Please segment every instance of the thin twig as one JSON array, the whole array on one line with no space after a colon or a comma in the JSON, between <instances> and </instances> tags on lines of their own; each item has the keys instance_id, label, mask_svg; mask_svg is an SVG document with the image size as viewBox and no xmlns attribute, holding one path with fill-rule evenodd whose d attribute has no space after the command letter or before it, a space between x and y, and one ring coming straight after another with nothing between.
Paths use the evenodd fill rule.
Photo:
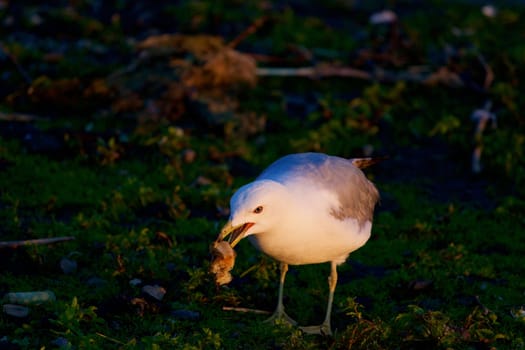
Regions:
<instances>
[{"instance_id":1,"label":"thin twig","mask_svg":"<svg viewBox=\"0 0 525 350\"><path fill-rule=\"evenodd\" d=\"M27 114L13 113L6 113L0 112L0 120L4 121L21 122L29 122L37 120L45 120L45 118L37 116Z\"/></svg>"},{"instance_id":2,"label":"thin twig","mask_svg":"<svg viewBox=\"0 0 525 350\"><path fill-rule=\"evenodd\" d=\"M111 83L118 78L122 76L137 70L138 66L149 58L149 56L144 56L147 58L140 57L136 60L132 62L128 65L127 66L117 70L108 76L107 79L108 82Z\"/></svg>"},{"instance_id":3,"label":"thin twig","mask_svg":"<svg viewBox=\"0 0 525 350\"><path fill-rule=\"evenodd\" d=\"M265 23L268 18L267 16L263 16L263 17L257 19L246 29L230 42L229 42L227 46L232 49L239 45L239 44L249 36L254 33Z\"/></svg>"},{"instance_id":4,"label":"thin twig","mask_svg":"<svg viewBox=\"0 0 525 350\"><path fill-rule=\"evenodd\" d=\"M314 67L284 68L257 68L256 73L259 76L268 76L291 77L299 77L318 78L334 76L341 77L348 77L368 80L372 79L373 75L365 71L360 70L348 67L338 67L316 66Z\"/></svg>"},{"instance_id":5,"label":"thin twig","mask_svg":"<svg viewBox=\"0 0 525 350\"><path fill-rule=\"evenodd\" d=\"M253 265L246 270L242 273L241 273L239 277L242 278L256 269L257 269L258 265L256 264L254 265Z\"/></svg>"},{"instance_id":6,"label":"thin twig","mask_svg":"<svg viewBox=\"0 0 525 350\"><path fill-rule=\"evenodd\" d=\"M258 63L277 65L281 64L291 66L297 66L306 63L303 63L307 60L300 57L291 56L293 57L285 57L270 55L256 53L248 52L242 52L253 59ZM311 62L310 58L307 62Z\"/></svg>"},{"instance_id":7,"label":"thin twig","mask_svg":"<svg viewBox=\"0 0 525 350\"><path fill-rule=\"evenodd\" d=\"M222 310L223 309L225 311L232 311L244 313L251 313L260 314L264 314L266 315L271 314L271 312L264 310L254 309L239 307L233 307L223 306Z\"/></svg>"},{"instance_id":8,"label":"thin twig","mask_svg":"<svg viewBox=\"0 0 525 350\"><path fill-rule=\"evenodd\" d=\"M73 240L76 238L68 235L64 237L58 237L38 239L27 240L11 241L6 241L0 242L0 248L16 248L24 246L36 245L53 244Z\"/></svg>"},{"instance_id":9,"label":"thin twig","mask_svg":"<svg viewBox=\"0 0 525 350\"><path fill-rule=\"evenodd\" d=\"M26 71L20 64L17 59L8 49L4 44L0 42L0 50L4 52L4 53L11 61L15 66L23 78L28 84L32 84L32 80L28 73Z\"/></svg>"},{"instance_id":10,"label":"thin twig","mask_svg":"<svg viewBox=\"0 0 525 350\"><path fill-rule=\"evenodd\" d=\"M121 345L125 345L127 344L119 340L105 335L99 332L96 332L95 334L111 342Z\"/></svg>"},{"instance_id":11,"label":"thin twig","mask_svg":"<svg viewBox=\"0 0 525 350\"><path fill-rule=\"evenodd\" d=\"M488 89L491 85L494 80L494 73L491 67L486 61L483 55L479 54L478 53L477 57L479 61L485 70L485 78L483 88Z\"/></svg>"},{"instance_id":12,"label":"thin twig","mask_svg":"<svg viewBox=\"0 0 525 350\"><path fill-rule=\"evenodd\" d=\"M397 72L380 69L370 72L350 67L341 67L333 66L319 65L311 67L285 68L264 67L256 69L256 75L261 76L294 77L302 77L315 79L329 77L355 78L365 80L370 80L382 82L408 81L423 84L429 84L440 83L452 87L460 87L465 86L458 76L452 73L445 77L448 79L435 79L443 75L441 71L428 73L423 72L401 71Z\"/></svg>"}]
</instances>

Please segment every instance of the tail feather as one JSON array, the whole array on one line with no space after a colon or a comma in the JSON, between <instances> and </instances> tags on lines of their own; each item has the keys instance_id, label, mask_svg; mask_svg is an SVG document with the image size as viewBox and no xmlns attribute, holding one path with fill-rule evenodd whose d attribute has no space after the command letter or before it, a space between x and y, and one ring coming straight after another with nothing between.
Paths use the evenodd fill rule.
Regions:
<instances>
[{"instance_id":1,"label":"tail feather","mask_svg":"<svg viewBox=\"0 0 525 350\"><path fill-rule=\"evenodd\" d=\"M383 156L385 157L374 157L354 158L350 159L352 163L352 164L361 169L366 168L370 166L380 162L388 158L389 157Z\"/></svg>"}]
</instances>

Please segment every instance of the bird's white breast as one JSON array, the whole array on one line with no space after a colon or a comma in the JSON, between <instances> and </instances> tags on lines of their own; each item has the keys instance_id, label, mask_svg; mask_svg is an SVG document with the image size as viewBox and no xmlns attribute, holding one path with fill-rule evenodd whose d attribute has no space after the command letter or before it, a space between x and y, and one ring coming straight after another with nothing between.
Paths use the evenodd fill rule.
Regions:
<instances>
[{"instance_id":1,"label":"bird's white breast","mask_svg":"<svg viewBox=\"0 0 525 350\"><path fill-rule=\"evenodd\" d=\"M333 193L317 190L305 192L301 187L301 193L291 197L298 199L286 203L286 213L282 213L282 220L271 231L255 234L248 237L254 246L266 254L281 262L293 265L320 263L331 261L344 262L350 253L364 245L371 235L371 221L360 225L357 219L349 218L342 220L336 218L330 214L330 209L336 199Z\"/></svg>"}]
</instances>

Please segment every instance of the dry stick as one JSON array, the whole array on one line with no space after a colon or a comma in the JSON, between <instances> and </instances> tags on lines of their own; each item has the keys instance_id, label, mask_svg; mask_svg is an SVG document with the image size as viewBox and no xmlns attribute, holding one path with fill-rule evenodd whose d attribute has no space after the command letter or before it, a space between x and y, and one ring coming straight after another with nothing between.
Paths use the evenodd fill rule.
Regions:
<instances>
[{"instance_id":1,"label":"dry stick","mask_svg":"<svg viewBox=\"0 0 525 350\"><path fill-rule=\"evenodd\" d=\"M489 98L485 103L484 107L482 108L481 112L486 112L478 117L475 129L474 138L474 143L475 145L472 154L471 167L472 173L480 173L482 169L481 168L481 157L483 149L483 132L487 126L490 122L495 129L496 125L495 115L489 111L492 109L492 102ZM473 113L480 113L479 109ZM486 78L485 83L487 89L487 79Z\"/></svg>"},{"instance_id":2,"label":"dry stick","mask_svg":"<svg viewBox=\"0 0 525 350\"><path fill-rule=\"evenodd\" d=\"M332 77L355 78L365 80L392 81L405 80L403 81L425 82L427 75L408 72L401 72L397 73L378 69L372 73L349 67L336 67L319 65L321 66L310 67L290 68L257 68L256 74L259 76L278 76L285 77L289 76L315 78Z\"/></svg>"},{"instance_id":3,"label":"dry stick","mask_svg":"<svg viewBox=\"0 0 525 350\"><path fill-rule=\"evenodd\" d=\"M125 345L127 344L117 339L107 336L102 333L98 332L95 333L95 334L111 342L121 345Z\"/></svg>"},{"instance_id":4,"label":"dry stick","mask_svg":"<svg viewBox=\"0 0 525 350\"><path fill-rule=\"evenodd\" d=\"M312 67L286 68L274 68L270 67L264 68L257 68L256 73L259 76L295 77L303 77L315 79L317 78L330 77L355 78L365 80L374 80L384 82L406 81L424 84L432 83L427 79L434 73L428 74L406 71L394 72L381 69L377 69L373 72L369 72L349 67L337 67L331 66L320 65ZM450 83L447 85L455 87L463 86L462 82L454 84Z\"/></svg>"},{"instance_id":5,"label":"dry stick","mask_svg":"<svg viewBox=\"0 0 525 350\"><path fill-rule=\"evenodd\" d=\"M240 307L233 307L223 306L222 310L223 309L225 311L232 311L244 313L248 313L263 314L268 315L266 314L271 314L271 312L263 310L246 308Z\"/></svg>"},{"instance_id":6,"label":"dry stick","mask_svg":"<svg viewBox=\"0 0 525 350\"><path fill-rule=\"evenodd\" d=\"M229 48L233 49L249 36L254 33L265 23L268 18L267 16L263 16L263 17L257 19L246 29L242 32L227 45Z\"/></svg>"},{"instance_id":7,"label":"dry stick","mask_svg":"<svg viewBox=\"0 0 525 350\"><path fill-rule=\"evenodd\" d=\"M347 67L336 67L317 66L313 67L285 68L257 68L256 73L259 76L268 76L291 77L300 77L317 78L333 76L342 77L349 77L367 80L372 80L373 75L364 71Z\"/></svg>"},{"instance_id":8,"label":"dry stick","mask_svg":"<svg viewBox=\"0 0 525 350\"><path fill-rule=\"evenodd\" d=\"M0 42L0 50L4 52L4 53L11 61L15 66L24 79L28 84L32 84L32 80L28 73L25 70L19 63L16 57L10 53L10 51L5 47L3 43Z\"/></svg>"},{"instance_id":9,"label":"dry stick","mask_svg":"<svg viewBox=\"0 0 525 350\"><path fill-rule=\"evenodd\" d=\"M146 58L140 57L132 62L127 66L120 69L111 74L107 77L107 82L112 83L115 79L119 78L124 75L134 71L137 70L138 66L149 58L149 56L144 57Z\"/></svg>"},{"instance_id":10,"label":"dry stick","mask_svg":"<svg viewBox=\"0 0 525 350\"><path fill-rule=\"evenodd\" d=\"M482 54L478 54L477 57L479 61L485 70L486 76L485 74L484 88L487 89L489 88L494 80L494 73L491 67L486 61Z\"/></svg>"},{"instance_id":11,"label":"dry stick","mask_svg":"<svg viewBox=\"0 0 525 350\"><path fill-rule=\"evenodd\" d=\"M24 246L35 245L39 245L59 243L61 242L73 240L76 238L72 236L66 236L64 237L45 238L41 239L24 240L16 241L8 241L0 242L0 248L16 248Z\"/></svg>"},{"instance_id":12,"label":"dry stick","mask_svg":"<svg viewBox=\"0 0 525 350\"><path fill-rule=\"evenodd\" d=\"M276 64L286 62L288 62L288 59L280 56L269 55L256 53L243 53L253 58L256 62L261 63L267 63Z\"/></svg>"},{"instance_id":13,"label":"dry stick","mask_svg":"<svg viewBox=\"0 0 525 350\"><path fill-rule=\"evenodd\" d=\"M0 120L4 121L21 122L29 122L37 120L43 120L46 119L38 116L36 116L27 114L13 113L4 113L0 112Z\"/></svg>"}]
</instances>

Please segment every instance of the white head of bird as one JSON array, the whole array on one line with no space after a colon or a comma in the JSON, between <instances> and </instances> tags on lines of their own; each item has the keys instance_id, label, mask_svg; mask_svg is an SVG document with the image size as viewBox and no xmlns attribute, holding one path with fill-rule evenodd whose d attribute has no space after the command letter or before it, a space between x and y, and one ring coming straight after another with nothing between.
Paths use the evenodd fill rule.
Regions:
<instances>
[{"instance_id":1,"label":"white head of bird","mask_svg":"<svg viewBox=\"0 0 525 350\"><path fill-rule=\"evenodd\" d=\"M274 181L268 180L259 180L243 186L237 190L231 199L230 204L231 215L229 220L223 229L218 239L222 239L231 234L230 241L232 248L242 239L255 234L264 234L279 226L282 220L280 213L281 213L289 199L289 194L286 188L282 185Z\"/></svg>"}]
</instances>

